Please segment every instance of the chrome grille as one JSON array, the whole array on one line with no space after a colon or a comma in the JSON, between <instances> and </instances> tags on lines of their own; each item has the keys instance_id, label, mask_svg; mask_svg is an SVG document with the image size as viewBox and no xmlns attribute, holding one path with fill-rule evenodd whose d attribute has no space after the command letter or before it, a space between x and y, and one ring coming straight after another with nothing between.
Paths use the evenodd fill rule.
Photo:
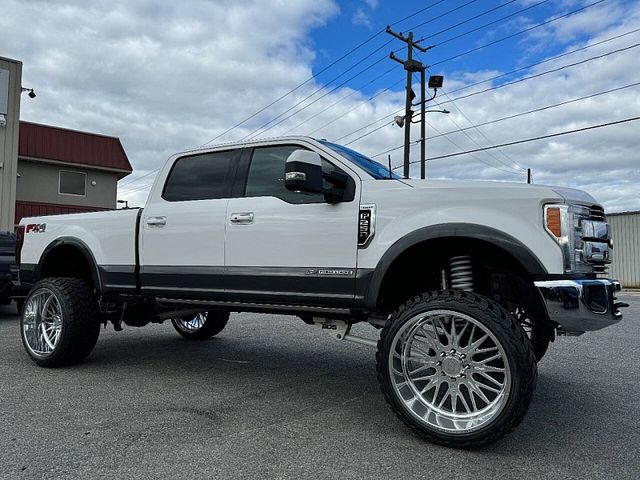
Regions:
<instances>
[{"instance_id":1,"label":"chrome grille","mask_svg":"<svg viewBox=\"0 0 640 480\"><path fill-rule=\"evenodd\" d=\"M587 219L589 220L601 222L606 222L606 217L603 206L597 205L592 205L588 207L588 214ZM594 273L603 275L608 273L608 266L609 260L605 261L594 261L590 262Z\"/></svg>"},{"instance_id":2,"label":"chrome grille","mask_svg":"<svg viewBox=\"0 0 640 480\"><path fill-rule=\"evenodd\" d=\"M589 208L589 218L592 220L602 221L606 221L606 217L604 212L604 208L598 205L594 205L590 207Z\"/></svg>"}]
</instances>

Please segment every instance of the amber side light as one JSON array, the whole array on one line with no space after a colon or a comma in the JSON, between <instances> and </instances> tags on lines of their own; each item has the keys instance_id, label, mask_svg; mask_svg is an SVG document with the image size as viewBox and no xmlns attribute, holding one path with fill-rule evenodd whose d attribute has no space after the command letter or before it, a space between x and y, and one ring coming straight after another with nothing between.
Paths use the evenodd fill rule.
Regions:
<instances>
[{"instance_id":1,"label":"amber side light","mask_svg":"<svg viewBox=\"0 0 640 480\"><path fill-rule=\"evenodd\" d=\"M562 236L561 219L561 213L559 208L555 207L549 207L546 212L546 221L548 230L559 239Z\"/></svg>"}]
</instances>

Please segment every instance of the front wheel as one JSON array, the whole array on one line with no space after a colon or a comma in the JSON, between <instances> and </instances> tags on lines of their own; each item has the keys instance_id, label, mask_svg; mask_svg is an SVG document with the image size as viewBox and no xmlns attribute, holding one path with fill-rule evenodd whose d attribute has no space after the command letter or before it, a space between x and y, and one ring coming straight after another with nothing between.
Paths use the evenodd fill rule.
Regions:
<instances>
[{"instance_id":1,"label":"front wheel","mask_svg":"<svg viewBox=\"0 0 640 480\"><path fill-rule=\"evenodd\" d=\"M174 327L177 332L184 337L189 339L200 340L207 339L220 333L225 327L230 316L229 312L221 312L212 311L208 312L203 312L193 315L175 318L171 320Z\"/></svg>"},{"instance_id":2,"label":"front wheel","mask_svg":"<svg viewBox=\"0 0 640 480\"><path fill-rule=\"evenodd\" d=\"M394 412L410 427L428 440L442 445L467 448L487 445L506 435L520 423L526 413L534 391L537 375L536 361L529 341L517 320L498 304L482 296L462 291L444 291L424 294L405 303L391 315L378 343L377 364L378 377L384 396Z\"/></svg>"}]
</instances>

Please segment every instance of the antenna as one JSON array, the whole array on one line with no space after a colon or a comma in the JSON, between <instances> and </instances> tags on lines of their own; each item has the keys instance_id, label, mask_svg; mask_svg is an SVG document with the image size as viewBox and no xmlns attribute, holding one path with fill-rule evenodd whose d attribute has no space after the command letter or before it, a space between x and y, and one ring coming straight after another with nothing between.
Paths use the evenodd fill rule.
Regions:
<instances>
[{"instance_id":1,"label":"antenna","mask_svg":"<svg viewBox=\"0 0 640 480\"><path fill-rule=\"evenodd\" d=\"M391 156L389 153L388 158L388 165L389 175L389 179L391 179L393 178L392 167Z\"/></svg>"}]
</instances>

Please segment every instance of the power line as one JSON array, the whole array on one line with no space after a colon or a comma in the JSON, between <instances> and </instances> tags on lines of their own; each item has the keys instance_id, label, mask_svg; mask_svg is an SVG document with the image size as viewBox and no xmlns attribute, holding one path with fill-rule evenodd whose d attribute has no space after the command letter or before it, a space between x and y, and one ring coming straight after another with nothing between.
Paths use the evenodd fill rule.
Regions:
<instances>
[{"instance_id":1,"label":"power line","mask_svg":"<svg viewBox=\"0 0 640 480\"><path fill-rule=\"evenodd\" d=\"M595 60L603 58L608 56L614 54L629 50L640 46L640 42L632 45L625 47L596 56L590 57L586 59L559 67L532 75L519 79L465 95L459 96L439 104L443 105L454 102L458 100L469 98L474 96L503 88L512 85L526 81L559 71ZM338 141L378 123L379 122L387 119L391 116L401 113L404 109L400 109L388 115L380 118L335 140Z\"/></svg>"},{"instance_id":2,"label":"power line","mask_svg":"<svg viewBox=\"0 0 640 480\"><path fill-rule=\"evenodd\" d=\"M345 116L361 107L362 105L367 104L372 100L382 94L390 90L406 80L402 79L401 80L393 84L378 92L374 95L365 100L364 100L329 122L313 130L306 135L310 135L309 136L323 129L341 119Z\"/></svg>"},{"instance_id":3,"label":"power line","mask_svg":"<svg viewBox=\"0 0 640 480\"><path fill-rule=\"evenodd\" d=\"M498 151L512 164L510 164L500 159L491 152L488 152L488 155L498 162L514 170L526 171L523 167L501 150ZM480 130L462 110L458 105L454 103L444 89L441 89L442 93L449 99L454 108L466 119L469 124L473 126L478 133L488 142L492 142L485 133ZM460 130L462 131L462 127L457 123L453 116L448 115L449 120ZM480 144L464 130L463 132L465 136L471 140L475 145L480 146ZM433 101L441 108L441 104L434 97ZM429 70L428 66L426 70ZM517 167L516 169L513 165Z\"/></svg>"},{"instance_id":4,"label":"power line","mask_svg":"<svg viewBox=\"0 0 640 480\"><path fill-rule=\"evenodd\" d=\"M305 124L312 119L315 118L328 110L341 103L348 98L354 95L364 88L378 81L383 77L395 70L395 67L392 67L379 76L374 78L365 84L346 95L340 98L333 103L311 116L306 119L300 123L286 131L283 135L287 135L287 134Z\"/></svg>"},{"instance_id":5,"label":"power line","mask_svg":"<svg viewBox=\"0 0 640 480\"><path fill-rule=\"evenodd\" d=\"M442 14L438 16L433 17L426 21L408 28L407 30L412 31L423 26L433 22L440 19L449 14L459 10L469 5L478 1L479 0L471 0ZM511 3L515 0L511 0L507 3Z\"/></svg>"},{"instance_id":6,"label":"power line","mask_svg":"<svg viewBox=\"0 0 640 480\"><path fill-rule=\"evenodd\" d=\"M490 22L486 24L455 36L438 43L439 46L477 31L500 22L507 19L546 3L551 0L543 0L539 2L518 10L510 14ZM513 3L513 1L508 2L500 5L480 14L474 16L453 26L444 29L437 32L421 38L420 41L423 41L432 38L448 31L485 15Z\"/></svg>"},{"instance_id":7,"label":"power line","mask_svg":"<svg viewBox=\"0 0 640 480\"><path fill-rule=\"evenodd\" d=\"M371 41L383 32L378 31L350 50L341 57L310 77L302 83L297 86L257 112L246 118L229 129L203 144L202 146L206 145L216 140L222 136L248 121L297 90L363 46ZM597 4L604 2L606 0L599 0L581 8L573 10L563 15L555 17L544 22L481 46L475 48L441 61L432 64L432 66L440 64L450 60L456 59L478 50L540 27L549 24L573 14L577 13ZM416 12L392 24L394 25L443 2L439 1ZM417 28L426 24L434 19L428 21L411 28ZM259 130L270 123L271 121L257 129ZM377 51L387 45L385 44L375 51ZM473 2L468 2L465 6ZM316 91L310 95L315 95ZM254 135L255 131L249 135ZM439 18L445 14L436 17ZM452 10L460 9L459 7ZM303 101L310 97L306 97ZM302 102L298 102L297 105Z\"/></svg>"},{"instance_id":8,"label":"power line","mask_svg":"<svg viewBox=\"0 0 640 480\"><path fill-rule=\"evenodd\" d=\"M431 161L449 158L493 149L516 145L567 135L591 130L625 123L640 120L640 116L637 116L624 119L580 128L529 138L475 149L427 158L426 161ZM402 165L392 168L395 169L402 168ZM420 161L413 161L410 163L416 163ZM381 155L380 153L375 156Z\"/></svg>"},{"instance_id":9,"label":"power line","mask_svg":"<svg viewBox=\"0 0 640 480\"><path fill-rule=\"evenodd\" d=\"M260 135L274 128L290 118L344 85L361 74L378 64L387 59L386 55L367 67L363 70L343 82L312 102L302 107L284 118L282 117L306 101L325 88L325 86L320 87L303 99L299 101L272 119L242 138L242 140L255 138ZM471 0L464 4L449 10L425 22L420 25L425 25L450 14L479 0ZM386 46L390 44L393 40L389 40L355 64L349 68L353 68L372 56ZM330 84L334 81L346 74L350 70L346 70L335 78L329 81L326 85ZM280 119L275 125L273 122Z\"/></svg>"},{"instance_id":10,"label":"power line","mask_svg":"<svg viewBox=\"0 0 640 480\"><path fill-rule=\"evenodd\" d=\"M634 83L584 96L534 109L519 113L484 122L476 125L476 127L484 126L516 118L530 114L573 103L583 100L588 99L622 90L636 86L640 86L640 82L636 82ZM471 126L462 129L454 130L438 134L430 137L431 140L442 137L446 137L453 134L458 133L462 130L468 130L475 127ZM371 157L373 158L398 150L404 146L400 145L376 154Z\"/></svg>"},{"instance_id":11,"label":"power line","mask_svg":"<svg viewBox=\"0 0 640 480\"><path fill-rule=\"evenodd\" d=\"M508 4L513 3L513 0L474 16L429 36L421 38L421 41L427 39L455 28L489 13L493 11L508 5ZM550 0L544 0L525 8L519 10L507 16L485 25L486 26L497 23L505 19L548 2ZM363 104L359 104L352 109L346 112L330 122L319 128L310 132L309 135L310 135L322 129L326 126L333 123L341 118L342 118L352 111L360 107ZM465 35L479 29L475 29L459 36ZM395 50L394 53L400 52L403 48ZM450 41L452 39L449 39L437 45ZM417 26L421 26L430 22L426 22ZM417 28L416 26L411 28Z\"/></svg>"},{"instance_id":12,"label":"power line","mask_svg":"<svg viewBox=\"0 0 640 480\"><path fill-rule=\"evenodd\" d=\"M559 16L554 17L546 21L527 28L517 32L485 44L456 55L431 64L431 67L445 63L455 59L457 59L482 49L496 44L508 39L510 39L522 34L549 24L589 8L598 4L602 3L607 0L597 0L597 1Z\"/></svg>"},{"instance_id":13,"label":"power line","mask_svg":"<svg viewBox=\"0 0 640 480\"><path fill-rule=\"evenodd\" d=\"M265 107L202 145L202 147L216 140L222 136L248 121L297 90L344 59L352 53L356 51L371 41L384 31L380 31L373 34L362 42L347 52L342 56L313 75L306 80ZM431 65L441 64L495 44L542 26L547 25L561 19L569 16L601 3L606 0L600 0L571 11L563 15L558 16L541 23L481 46L441 61ZM433 4L423 8L391 24L395 25L429 9L445 1L441 0ZM385 117L341 137L338 140L342 139L367 128L372 125L389 117ZM138 178L133 180L123 185L128 185L139 181L160 170L156 169ZM343 117L351 111L347 111L338 118ZM590 45L593 46L609 40L607 40ZM584 47L575 51L584 49L589 47ZM360 108L360 104L355 108ZM629 31L627 34L634 33ZM567 54L557 56L569 55Z\"/></svg>"},{"instance_id":14,"label":"power line","mask_svg":"<svg viewBox=\"0 0 640 480\"><path fill-rule=\"evenodd\" d=\"M252 131L248 134L244 136L241 140L251 139L271 129L330 94L385 60L388 57L385 55L347 79L342 82L308 104L307 104L283 119L281 118L314 96L325 89L327 86L350 71L348 69L322 86L318 88L301 100L297 102L267 122ZM357 66L391 43L393 40L389 40L352 66L353 67ZM282 119L276 123L272 122Z\"/></svg>"},{"instance_id":15,"label":"power line","mask_svg":"<svg viewBox=\"0 0 640 480\"><path fill-rule=\"evenodd\" d=\"M505 169L492 164L477 156L473 154L470 154L471 157L480 162L488 166L509 174L521 176L521 172L517 171L512 167L509 167L513 170L505 170ZM453 146L459 149L463 149L460 146L448 137L445 137ZM437 133L441 133L437 128L429 124L429 128L437 132ZM415 163L414 161L409 163Z\"/></svg>"},{"instance_id":16,"label":"power line","mask_svg":"<svg viewBox=\"0 0 640 480\"><path fill-rule=\"evenodd\" d=\"M367 136L368 136L382 129L394 124L396 122L391 122L382 125L373 130L362 135L344 144L346 146L348 146Z\"/></svg>"},{"instance_id":17,"label":"power line","mask_svg":"<svg viewBox=\"0 0 640 480\"><path fill-rule=\"evenodd\" d=\"M252 119L269 108L298 90L311 81L340 62L359 49L373 40L384 32L384 28L367 37L366 39L349 50L340 57L324 67L319 71L309 77L304 81L295 87L244 119L200 146L204 146L214 141L223 136ZM426 11L445 1L446 0L439 0L434 3L418 10L390 24L395 25Z\"/></svg>"},{"instance_id":18,"label":"power line","mask_svg":"<svg viewBox=\"0 0 640 480\"><path fill-rule=\"evenodd\" d=\"M464 129L454 130L430 137L431 140L444 136L461 132L463 130L467 130L478 127L489 125L507 120L509 120L531 114L566 105L587 99L593 98L607 94L638 86L640 86L640 82L633 83L611 89L557 103L548 105L523 112L480 123L473 126L462 128Z\"/></svg>"},{"instance_id":19,"label":"power line","mask_svg":"<svg viewBox=\"0 0 640 480\"><path fill-rule=\"evenodd\" d=\"M631 45L624 47L595 56L548 70L542 72L509 82L508 82L482 90L473 92L472 93L456 97L450 101L452 102L463 99L469 98L480 94L499 89L536 78L563 70L569 68L584 64L594 60L597 60L615 54L630 50L639 47L640 43L636 43ZM446 104L447 102L442 102Z\"/></svg>"},{"instance_id":20,"label":"power line","mask_svg":"<svg viewBox=\"0 0 640 480\"><path fill-rule=\"evenodd\" d=\"M627 36L640 31L640 27L622 34L607 38L607 39L586 45L582 47L557 55L550 57L538 62L522 67L510 71L502 74L487 78L483 80L467 85L458 88L450 91L447 93L451 94L471 88L480 84L495 80L518 72L523 70L527 70L540 65L590 48Z\"/></svg>"}]
</instances>

